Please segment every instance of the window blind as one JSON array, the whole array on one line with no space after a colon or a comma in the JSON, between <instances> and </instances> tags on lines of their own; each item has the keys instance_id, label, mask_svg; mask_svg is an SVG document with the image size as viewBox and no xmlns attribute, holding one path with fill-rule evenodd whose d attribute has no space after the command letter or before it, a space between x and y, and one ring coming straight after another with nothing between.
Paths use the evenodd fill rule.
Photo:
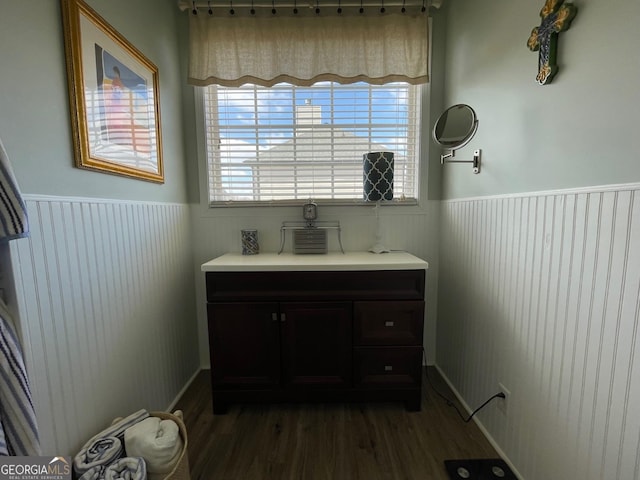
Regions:
<instances>
[{"instance_id":1,"label":"window blind","mask_svg":"<svg viewBox=\"0 0 640 480\"><path fill-rule=\"evenodd\" d=\"M329 82L322 82L309 87L298 87L288 84L280 84L270 87L247 85L236 87L209 86L204 88L206 145L208 166L209 198L211 204L286 203L309 199L338 203L353 203L363 200L363 153L379 151L394 152L394 202L415 202L417 198L418 174L419 87L403 83L372 85L363 82L345 85Z\"/></svg>"}]
</instances>

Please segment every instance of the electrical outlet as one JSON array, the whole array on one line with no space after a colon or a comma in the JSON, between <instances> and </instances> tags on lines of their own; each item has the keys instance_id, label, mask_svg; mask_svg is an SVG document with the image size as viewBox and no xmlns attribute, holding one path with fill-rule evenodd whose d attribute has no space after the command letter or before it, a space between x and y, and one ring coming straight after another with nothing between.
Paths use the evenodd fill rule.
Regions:
<instances>
[{"instance_id":1,"label":"electrical outlet","mask_svg":"<svg viewBox=\"0 0 640 480\"><path fill-rule=\"evenodd\" d=\"M504 398L497 398L498 404L498 409L506 416L508 412L508 407L510 395L510 391L501 383L498 384L499 391L504 394Z\"/></svg>"}]
</instances>

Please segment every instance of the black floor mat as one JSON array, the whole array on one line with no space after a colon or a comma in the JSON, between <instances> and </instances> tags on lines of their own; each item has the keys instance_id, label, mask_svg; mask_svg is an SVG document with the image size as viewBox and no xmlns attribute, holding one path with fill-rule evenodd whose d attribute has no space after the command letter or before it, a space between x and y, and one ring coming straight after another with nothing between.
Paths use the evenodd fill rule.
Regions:
<instances>
[{"instance_id":1,"label":"black floor mat","mask_svg":"<svg viewBox=\"0 0 640 480\"><path fill-rule=\"evenodd\" d=\"M498 479L507 480L517 480L517 478L513 473L505 462L501 459L472 459L470 460L445 460L445 467L450 479L455 480L465 479L472 480L494 480Z\"/></svg>"}]
</instances>

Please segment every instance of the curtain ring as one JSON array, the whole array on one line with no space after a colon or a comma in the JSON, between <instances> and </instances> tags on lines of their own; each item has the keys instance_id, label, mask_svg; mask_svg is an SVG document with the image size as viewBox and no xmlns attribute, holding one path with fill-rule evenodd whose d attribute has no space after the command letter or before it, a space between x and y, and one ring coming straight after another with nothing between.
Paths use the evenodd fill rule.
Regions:
<instances>
[{"instance_id":1,"label":"curtain ring","mask_svg":"<svg viewBox=\"0 0 640 480\"><path fill-rule=\"evenodd\" d=\"M360 6L359 13L362 14L364 13L363 2L363 0L360 0Z\"/></svg>"},{"instance_id":2,"label":"curtain ring","mask_svg":"<svg viewBox=\"0 0 640 480\"><path fill-rule=\"evenodd\" d=\"M233 7L233 0L230 0L230 8L229 13L230 15L234 15L235 13L235 11Z\"/></svg>"},{"instance_id":3,"label":"curtain ring","mask_svg":"<svg viewBox=\"0 0 640 480\"><path fill-rule=\"evenodd\" d=\"M425 13L424 12L426 11L425 0L422 0L422 3L421 12Z\"/></svg>"},{"instance_id":4,"label":"curtain ring","mask_svg":"<svg viewBox=\"0 0 640 480\"><path fill-rule=\"evenodd\" d=\"M381 14L385 13L384 0L381 0L381 5L380 12Z\"/></svg>"},{"instance_id":5,"label":"curtain ring","mask_svg":"<svg viewBox=\"0 0 640 480\"><path fill-rule=\"evenodd\" d=\"M206 2L208 3L208 11L209 15L213 15L213 10L211 6L211 2L210 1Z\"/></svg>"},{"instance_id":6,"label":"curtain ring","mask_svg":"<svg viewBox=\"0 0 640 480\"><path fill-rule=\"evenodd\" d=\"M340 14L342 13L341 2L341 0L338 0L338 4L337 13Z\"/></svg>"},{"instance_id":7,"label":"curtain ring","mask_svg":"<svg viewBox=\"0 0 640 480\"><path fill-rule=\"evenodd\" d=\"M250 11L251 15L255 15L254 0L251 0L251 7Z\"/></svg>"},{"instance_id":8,"label":"curtain ring","mask_svg":"<svg viewBox=\"0 0 640 480\"><path fill-rule=\"evenodd\" d=\"M401 7L401 12L404 13L406 12L405 3L406 5L406 0L403 0L402 9Z\"/></svg>"},{"instance_id":9,"label":"curtain ring","mask_svg":"<svg viewBox=\"0 0 640 480\"><path fill-rule=\"evenodd\" d=\"M277 12L275 6L275 0L272 0L272 9L271 11L274 16Z\"/></svg>"},{"instance_id":10,"label":"curtain ring","mask_svg":"<svg viewBox=\"0 0 640 480\"><path fill-rule=\"evenodd\" d=\"M319 2L319 0L316 0L316 4L315 13L318 14L320 13Z\"/></svg>"},{"instance_id":11,"label":"curtain ring","mask_svg":"<svg viewBox=\"0 0 640 480\"><path fill-rule=\"evenodd\" d=\"M294 0L294 5L293 12L294 14L298 14L297 2L298 1Z\"/></svg>"},{"instance_id":12,"label":"curtain ring","mask_svg":"<svg viewBox=\"0 0 640 480\"><path fill-rule=\"evenodd\" d=\"M196 7L195 0L193 0L192 3L192 14L197 17L198 11Z\"/></svg>"}]
</instances>

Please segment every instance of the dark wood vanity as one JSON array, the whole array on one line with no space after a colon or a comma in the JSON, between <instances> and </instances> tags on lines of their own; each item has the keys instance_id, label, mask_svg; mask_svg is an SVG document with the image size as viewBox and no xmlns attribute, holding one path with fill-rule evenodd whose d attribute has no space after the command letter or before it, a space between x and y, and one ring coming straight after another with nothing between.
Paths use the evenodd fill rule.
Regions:
<instances>
[{"instance_id":1,"label":"dark wood vanity","mask_svg":"<svg viewBox=\"0 0 640 480\"><path fill-rule=\"evenodd\" d=\"M366 252L322 255L263 254L252 256L226 254L201 266L206 276L207 310L214 413L224 413L230 403L261 402L338 401L404 401L408 410L419 410L421 402L422 348L426 262L406 253L399 252L377 255Z\"/></svg>"}]
</instances>

